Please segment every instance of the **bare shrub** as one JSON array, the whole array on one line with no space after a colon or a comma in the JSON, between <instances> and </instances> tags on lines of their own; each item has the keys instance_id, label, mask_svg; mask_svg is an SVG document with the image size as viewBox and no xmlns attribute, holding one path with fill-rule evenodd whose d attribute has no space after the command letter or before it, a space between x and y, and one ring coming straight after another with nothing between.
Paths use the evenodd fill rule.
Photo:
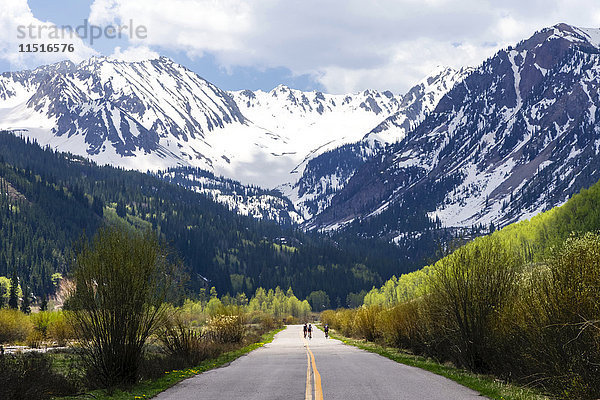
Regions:
<instances>
[{"instance_id":1,"label":"bare shrub","mask_svg":"<svg viewBox=\"0 0 600 400\"><path fill-rule=\"evenodd\" d=\"M206 338L197 330L188 326L179 319L175 319L165 324L165 328L160 332L159 337L165 352L168 357L180 360L182 364L179 368L197 365L202 361L206 359L216 357L220 352L220 348Z\"/></svg>"}]
</instances>

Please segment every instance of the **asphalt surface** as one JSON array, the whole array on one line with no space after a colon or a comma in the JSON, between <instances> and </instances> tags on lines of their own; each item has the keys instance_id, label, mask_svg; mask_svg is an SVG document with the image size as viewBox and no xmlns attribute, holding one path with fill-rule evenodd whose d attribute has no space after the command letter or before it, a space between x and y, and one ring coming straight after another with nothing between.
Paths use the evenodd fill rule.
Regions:
<instances>
[{"instance_id":1,"label":"asphalt surface","mask_svg":"<svg viewBox=\"0 0 600 400\"><path fill-rule=\"evenodd\" d=\"M445 400L482 399L478 393L448 379L420 369L400 364L376 354L367 352L331 339L325 339L323 331L315 329L311 340L302 339L302 325L294 325L277 334L273 342L234 361L230 365L203 373L183 381L154 398L162 400L213 399L232 400L273 399L350 400L354 399Z\"/></svg>"}]
</instances>

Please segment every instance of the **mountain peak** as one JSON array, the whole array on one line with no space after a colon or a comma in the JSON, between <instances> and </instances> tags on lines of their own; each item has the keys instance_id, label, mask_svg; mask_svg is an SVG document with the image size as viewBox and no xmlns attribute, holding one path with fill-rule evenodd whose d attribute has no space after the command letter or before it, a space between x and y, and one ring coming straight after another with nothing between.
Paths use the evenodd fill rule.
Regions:
<instances>
[{"instance_id":1,"label":"mountain peak","mask_svg":"<svg viewBox=\"0 0 600 400\"><path fill-rule=\"evenodd\" d=\"M530 50L539 47L558 39L563 41L565 47L573 44L586 47L600 48L600 29L596 28L584 28L578 27L564 23L559 23L551 27L545 28L535 33L529 38L518 43L515 48L517 51Z\"/></svg>"}]
</instances>

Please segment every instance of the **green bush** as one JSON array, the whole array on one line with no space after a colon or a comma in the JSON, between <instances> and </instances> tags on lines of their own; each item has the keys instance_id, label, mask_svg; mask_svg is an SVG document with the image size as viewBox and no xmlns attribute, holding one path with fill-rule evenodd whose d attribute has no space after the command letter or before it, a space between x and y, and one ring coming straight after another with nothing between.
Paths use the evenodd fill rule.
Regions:
<instances>
[{"instance_id":1,"label":"green bush","mask_svg":"<svg viewBox=\"0 0 600 400\"><path fill-rule=\"evenodd\" d=\"M180 360L181 364L177 368L183 368L197 365L202 361L209 358L216 357L222 350L198 331L190 327L179 319L175 319L166 323L164 329L160 332L159 337L166 355L171 359Z\"/></svg>"},{"instance_id":2,"label":"green bush","mask_svg":"<svg viewBox=\"0 0 600 400\"><path fill-rule=\"evenodd\" d=\"M435 264L434 271L430 276L428 284L428 292L424 299L429 340L434 355L449 359L457 364L479 372L485 372L491 369L490 358L495 357L496 341L495 328L501 311L516 289L519 268L522 264L517 254L493 237L487 237L473 241Z\"/></svg>"},{"instance_id":3,"label":"green bush","mask_svg":"<svg viewBox=\"0 0 600 400\"><path fill-rule=\"evenodd\" d=\"M0 343L12 343L25 341L33 328L32 324L28 316L18 310L8 309L0 309Z\"/></svg>"},{"instance_id":4,"label":"green bush","mask_svg":"<svg viewBox=\"0 0 600 400\"><path fill-rule=\"evenodd\" d=\"M44 311L39 312L30 314L30 319L33 325L34 330L40 334L43 340L48 336L48 331L51 323L54 318L54 312Z\"/></svg>"},{"instance_id":5,"label":"green bush","mask_svg":"<svg viewBox=\"0 0 600 400\"><path fill-rule=\"evenodd\" d=\"M31 348L38 348L42 347L43 344L45 339L43 335L40 331L33 329L32 329L28 335L25 341L26 345Z\"/></svg>"},{"instance_id":6,"label":"green bush","mask_svg":"<svg viewBox=\"0 0 600 400\"><path fill-rule=\"evenodd\" d=\"M136 383L139 376L139 367L144 355L147 340L160 326L166 310L164 305L172 269L166 248L160 243L155 233L148 231L143 235L122 227L108 227L100 230L91 243L83 242L76 258L74 272L75 291L68 300L69 310L67 315L79 340L81 352L91 383L107 387Z\"/></svg>"},{"instance_id":7,"label":"green bush","mask_svg":"<svg viewBox=\"0 0 600 400\"><path fill-rule=\"evenodd\" d=\"M27 353L23 354L0 356L0 399L22 400L29 400L48 399L54 396L61 396L72 395L78 392L79 386L77 382L53 371L52 366L52 359L48 355L36 353Z\"/></svg>"},{"instance_id":8,"label":"green bush","mask_svg":"<svg viewBox=\"0 0 600 400\"><path fill-rule=\"evenodd\" d=\"M509 334L514 338L512 346L518 346L522 354L520 361L524 366L523 373L535 376L538 383L565 398L590 399L600 398L600 316L600 235L589 233L581 237L571 237L560 247L555 250L545 266L536 269L529 280L524 283L520 292L520 297L508 314L506 320L513 320Z\"/></svg>"},{"instance_id":9,"label":"green bush","mask_svg":"<svg viewBox=\"0 0 600 400\"><path fill-rule=\"evenodd\" d=\"M243 319L241 315L217 315L210 318L207 325L202 333L212 340L218 343L237 343L241 342L244 336L246 328Z\"/></svg>"},{"instance_id":10,"label":"green bush","mask_svg":"<svg viewBox=\"0 0 600 400\"><path fill-rule=\"evenodd\" d=\"M423 317L420 309L422 301L418 300L413 300L408 302L399 304L391 308L385 309L378 314L376 324L378 330L381 334L386 344L396 347L402 348L423 349Z\"/></svg>"},{"instance_id":11,"label":"green bush","mask_svg":"<svg viewBox=\"0 0 600 400\"><path fill-rule=\"evenodd\" d=\"M373 341L380 337L380 332L377 328L376 324L378 315L381 311L381 306L374 306L368 307L364 306L356 310L353 322L353 331L355 335L366 340Z\"/></svg>"},{"instance_id":12,"label":"green bush","mask_svg":"<svg viewBox=\"0 0 600 400\"><path fill-rule=\"evenodd\" d=\"M65 314L61 311L62 312L55 312L54 317L51 321L48 328L47 332L48 338L56 342L57 346L64 346L71 340L75 339L76 336L73 327L66 318Z\"/></svg>"}]
</instances>

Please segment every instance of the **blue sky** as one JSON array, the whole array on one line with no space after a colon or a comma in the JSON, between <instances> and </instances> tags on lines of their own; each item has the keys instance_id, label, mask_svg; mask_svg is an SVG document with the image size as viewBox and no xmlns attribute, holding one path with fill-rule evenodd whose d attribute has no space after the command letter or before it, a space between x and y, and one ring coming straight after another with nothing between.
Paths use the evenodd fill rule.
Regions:
<instances>
[{"instance_id":1,"label":"blue sky","mask_svg":"<svg viewBox=\"0 0 600 400\"><path fill-rule=\"evenodd\" d=\"M403 93L441 64L453 67L475 66L498 50L528 37L537 30L562 22L585 27L600 27L600 5L597 0L475 0L307 0L301 2L284 0L0 0L0 71L12 71L57 61L64 56L18 53L17 25L30 23L78 26L86 19L98 26L117 25L130 20L148 28L148 38L103 39L93 44L74 38L76 52L67 56L76 63L96 53L131 60L164 55L189 68L208 80L227 90L248 89L270 90L280 83L303 90L319 90L335 93L354 92L367 89L391 90L396 93Z\"/></svg>"},{"instance_id":2,"label":"blue sky","mask_svg":"<svg viewBox=\"0 0 600 400\"><path fill-rule=\"evenodd\" d=\"M308 74L294 75L288 68L282 67L261 68L241 66L232 66L227 69L219 65L211 54L190 58L184 52L161 49L160 54L168 57L192 70L201 76L225 90L254 89L270 90L281 83L302 90L324 90L323 85L313 79ZM63 25L76 26L89 17L90 10L93 0L62 0L58 1L38 0L29 0L28 4L35 17L43 21L49 21L59 26ZM103 55L111 55L115 46L127 47L127 40L101 40L92 47ZM18 69L5 60L0 59L0 72ZM41 63L34 62L26 67L33 68Z\"/></svg>"}]
</instances>

